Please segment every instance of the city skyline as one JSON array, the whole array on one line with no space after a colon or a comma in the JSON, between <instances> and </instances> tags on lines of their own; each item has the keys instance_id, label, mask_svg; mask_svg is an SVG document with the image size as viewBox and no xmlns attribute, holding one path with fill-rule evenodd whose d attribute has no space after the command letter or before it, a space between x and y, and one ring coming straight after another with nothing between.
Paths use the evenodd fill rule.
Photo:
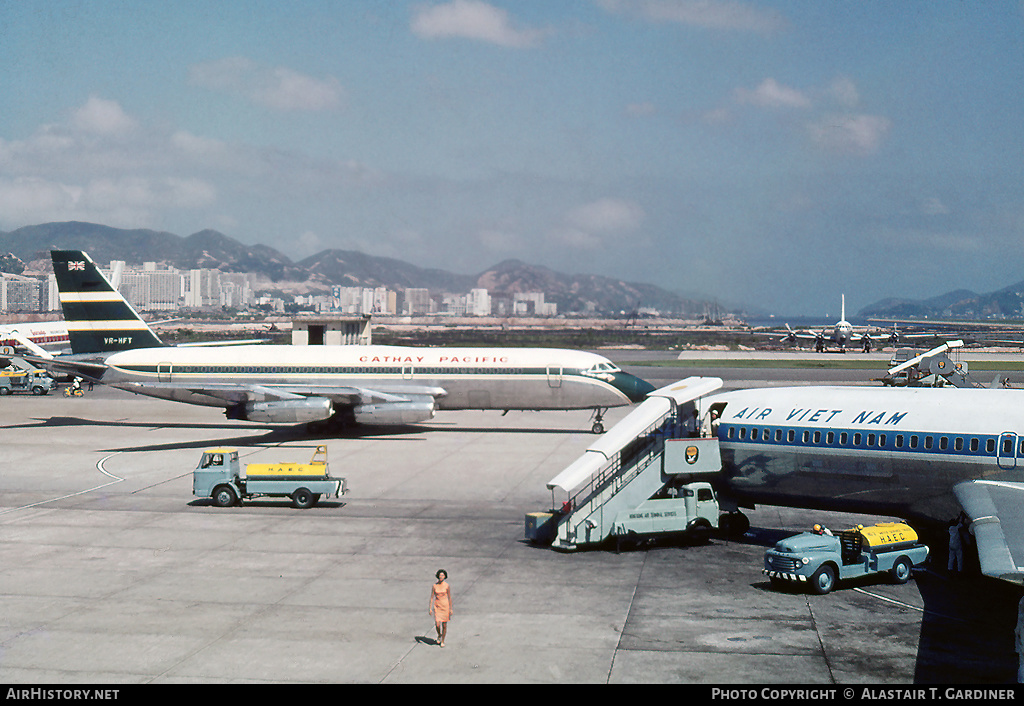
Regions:
<instances>
[{"instance_id":1,"label":"city skyline","mask_svg":"<svg viewBox=\"0 0 1024 706\"><path fill-rule=\"evenodd\" d=\"M321 283L315 292L287 295L282 290L295 283L274 283L255 272L228 272L207 268L183 269L148 261L139 267L114 259L105 267L98 265L100 271L134 308L144 312L162 312L182 310L222 310L284 312L289 305L320 313L371 314L387 316L449 315L470 316L526 316L553 317L558 314L557 304L546 302L544 292L491 293L485 288L473 288L466 292L435 290L423 287L349 286ZM50 313L61 310L55 277L52 273L29 272L25 274L0 273L0 314Z\"/></svg>"},{"instance_id":2,"label":"city skyline","mask_svg":"<svg viewBox=\"0 0 1024 706\"><path fill-rule=\"evenodd\" d=\"M571 3L456 0L199 4L55 0L44 5L7 3L0 7L0 57L6 69L0 92L7 110L0 132L0 230L68 219L188 234L211 227L247 244L265 243L297 261L322 249L343 248L469 274L511 257L564 272L587 272L778 312L821 315L845 292L851 311L888 296L925 299L958 287L987 292L1024 278L1024 97L1019 90L1024 52L1024 6L1020 3L864 2L853 5L697 0L599 0Z\"/></svg>"}]
</instances>

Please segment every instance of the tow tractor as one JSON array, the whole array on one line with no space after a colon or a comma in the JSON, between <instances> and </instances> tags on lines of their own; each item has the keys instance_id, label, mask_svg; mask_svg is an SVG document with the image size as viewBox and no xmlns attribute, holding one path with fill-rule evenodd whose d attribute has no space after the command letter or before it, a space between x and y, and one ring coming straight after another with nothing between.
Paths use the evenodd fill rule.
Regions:
<instances>
[{"instance_id":1,"label":"tow tractor","mask_svg":"<svg viewBox=\"0 0 1024 706\"><path fill-rule=\"evenodd\" d=\"M206 450L193 474L193 494L199 497L210 497L216 507L228 507L249 499L261 496L274 497L290 497L295 508L311 508L323 497L340 497L347 492L345 479L332 477L329 472L326 446L318 445L309 463L296 463L290 462L248 464L242 473L236 448L215 448Z\"/></svg>"},{"instance_id":2,"label":"tow tractor","mask_svg":"<svg viewBox=\"0 0 1024 706\"><path fill-rule=\"evenodd\" d=\"M776 587L789 583L806 583L815 594L827 594L834 588L839 580L888 572L895 583L904 583L912 577L912 568L921 564L927 559L929 548L918 541L918 534L908 525L901 522L886 522L866 527L861 525L833 534L817 525L815 531L798 534L781 541L766 552L763 571Z\"/></svg>"}]
</instances>

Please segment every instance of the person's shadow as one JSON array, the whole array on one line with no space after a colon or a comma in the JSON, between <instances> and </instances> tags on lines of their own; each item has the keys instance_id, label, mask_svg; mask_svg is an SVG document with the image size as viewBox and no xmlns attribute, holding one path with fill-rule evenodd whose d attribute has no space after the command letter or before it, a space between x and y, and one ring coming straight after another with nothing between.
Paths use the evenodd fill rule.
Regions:
<instances>
[{"instance_id":1,"label":"person's shadow","mask_svg":"<svg viewBox=\"0 0 1024 706\"><path fill-rule=\"evenodd\" d=\"M425 636L417 636L415 639L417 643L430 645L435 646L439 645L439 640Z\"/></svg>"}]
</instances>

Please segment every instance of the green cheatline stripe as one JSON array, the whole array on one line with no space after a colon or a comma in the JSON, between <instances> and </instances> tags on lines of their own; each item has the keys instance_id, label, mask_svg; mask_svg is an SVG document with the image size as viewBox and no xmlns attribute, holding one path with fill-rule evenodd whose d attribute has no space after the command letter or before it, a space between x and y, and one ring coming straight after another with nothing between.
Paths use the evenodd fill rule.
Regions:
<instances>
[{"instance_id":1,"label":"green cheatline stripe","mask_svg":"<svg viewBox=\"0 0 1024 706\"><path fill-rule=\"evenodd\" d=\"M836 360L804 359L706 359L623 361L616 363L621 366L642 367L695 368L756 368L795 369L829 369L876 370L883 375L890 366L886 360L844 360L837 358ZM968 372L981 371L1024 371L1024 361L973 361L967 360Z\"/></svg>"}]
</instances>

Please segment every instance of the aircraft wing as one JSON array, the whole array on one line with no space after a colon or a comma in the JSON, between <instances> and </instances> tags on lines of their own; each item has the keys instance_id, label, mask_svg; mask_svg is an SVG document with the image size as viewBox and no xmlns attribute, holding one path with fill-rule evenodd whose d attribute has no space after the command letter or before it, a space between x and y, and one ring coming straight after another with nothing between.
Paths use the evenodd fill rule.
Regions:
<instances>
[{"instance_id":1,"label":"aircraft wing","mask_svg":"<svg viewBox=\"0 0 1024 706\"><path fill-rule=\"evenodd\" d=\"M329 398L339 405L379 404L393 402L407 402L417 398L421 399L428 396L434 399L446 396L447 392L441 387L421 385L396 385L385 388L333 385L250 385L234 383L216 383L204 382L199 384L164 382L152 383L142 381L118 385L127 391L138 390L169 391L178 390L223 400L229 403L295 400L310 397L320 397Z\"/></svg>"},{"instance_id":2,"label":"aircraft wing","mask_svg":"<svg viewBox=\"0 0 1024 706\"><path fill-rule=\"evenodd\" d=\"M94 382L100 382L103 375L107 370L107 366L103 362L75 359L71 356L43 357L31 355L21 355L23 359L51 372L78 376Z\"/></svg>"},{"instance_id":3,"label":"aircraft wing","mask_svg":"<svg viewBox=\"0 0 1024 706\"><path fill-rule=\"evenodd\" d=\"M1024 483L976 480L961 483L954 486L954 492L965 512L971 520L971 531L975 537L982 574L1020 584L1024 582Z\"/></svg>"},{"instance_id":4,"label":"aircraft wing","mask_svg":"<svg viewBox=\"0 0 1024 706\"><path fill-rule=\"evenodd\" d=\"M775 338L780 338L790 342L794 342L798 340L810 341L814 342L826 334L807 330L793 330L787 324L785 330L777 330L767 331L762 334Z\"/></svg>"},{"instance_id":5,"label":"aircraft wing","mask_svg":"<svg viewBox=\"0 0 1024 706\"><path fill-rule=\"evenodd\" d=\"M180 348L201 347L231 346L264 344L269 343L270 339L264 338L259 339L246 339L232 340L210 341L183 343L178 344L174 347Z\"/></svg>"},{"instance_id":6,"label":"aircraft wing","mask_svg":"<svg viewBox=\"0 0 1024 706\"><path fill-rule=\"evenodd\" d=\"M859 330L855 328L853 335L856 338L866 335L871 339L877 341L889 341L895 343L926 340L940 338L942 334L935 332L905 332L894 328L887 331L883 330Z\"/></svg>"}]
</instances>

